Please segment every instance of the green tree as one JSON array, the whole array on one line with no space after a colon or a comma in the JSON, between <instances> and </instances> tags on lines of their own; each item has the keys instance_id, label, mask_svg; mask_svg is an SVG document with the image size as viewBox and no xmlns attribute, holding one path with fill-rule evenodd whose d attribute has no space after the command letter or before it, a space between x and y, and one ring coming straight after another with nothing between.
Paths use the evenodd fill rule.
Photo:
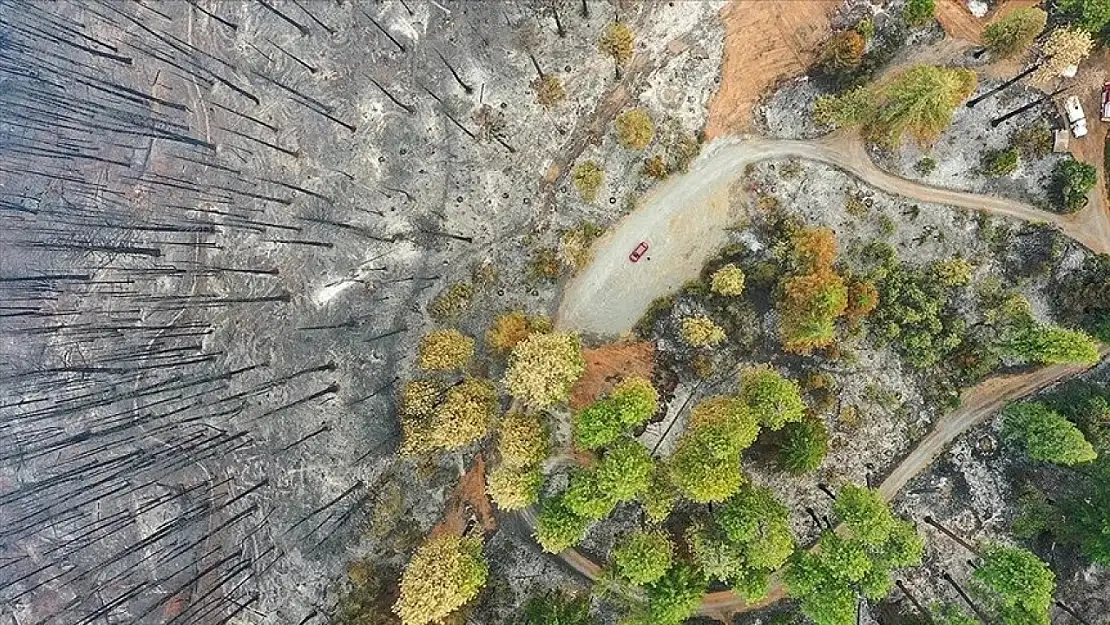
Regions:
<instances>
[{"instance_id":1,"label":"green tree","mask_svg":"<svg viewBox=\"0 0 1110 625\"><path fill-rule=\"evenodd\" d=\"M585 363L581 353L581 344L577 335L564 333L533 334L518 344L512 351L504 379L505 385L513 396L532 407L542 408L566 401L573 385L585 371Z\"/></svg>"},{"instance_id":2,"label":"green tree","mask_svg":"<svg viewBox=\"0 0 1110 625\"><path fill-rule=\"evenodd\" d=\"M725 456L719 453L703 435L690 435L689 430L683 436L670 459L669 465L670 473L673 483L684 496L697 503L706 503L725 500L736 492L745 481L741 469L738 455Z\"/></svg>"},{"instance_id":3,"label":"green tree","mask_svg":"<svg viewBox=\"0 0 1110 625\"><path fill-rule=\"evenodd\" d=\"M739 397L759 420L763 426L776 431L788 423L800 421L806 413L806 407L801 397L801 392L796 382L786 378L769 366L749 367L740 373L740 386Z\"/></svg>"},{"instance_id":4,"label":"green tree","mask_svg":"<svg viewBox=\"0 0 1110 625\"><path fill-rule=\"evenodd\" d=\"M619 502L632 500L646 491L651 482L654 465L650 452L635 439L625 438L613 445L604 455L596 470L598 485L607 494Z\"/></svg>"},{"instance_id":5,"label":"green tree","mask_svg":"<svg viewBox=\"0 0 1110 625\"><path fill-rule=\"evenodd\" d=\"M727 296L740 296L743 292L745 281L745 276L742 270L736 264L730 263L723 266L712 274L711 281L711 291L717 294Z\"/></svg>"},{"instance_id":6,"label":"green tree","mask_svg":"<svg viewBox=\"0 0 1110 625\"><path fill-rule=\"evenodd\" d=\"M907 0L903 10L903 18L908 26L913 27L919 27L927 24L934 19L935 9L935 0Z\"/></svg>"},{"instance_id":7,"label":"green tree","mask_svg":"<svg viewBox=\"0 0 1110 625\"><path fill-rule=\"evenodd\" d=\"M563 496L563 500L567 508L576 515L589 521L596 521L607 517L613 510L618 502L616 498L602 487L596 471L587 469L579 469L571 474L568 487Z\"/></svg>"},{"instance_id":8,"label":"green tree","mask_svg":"<svg viewBox=\"0 0 1110 625\"><path fill-rule=\"evenodd\" d=\"M1047 325L1033 323L1016 331L1005 342L1006 350L1025 361L1043 364L1060 364L1064 363L1093 364L1099 360L1099 351L1097 342L1084 332Z\"/></svg>"},{"instance_id":9,"label":"green tree","mask_svg":"<svg viewBox=\"0 0 1110 625\"><path fill-rule=\"evenodd\" d=\"M564 496L558 496L542 501L535 528L535 538L545 552L552 553L558 553L576 544L584 538L588 528L589 520L577 514L568 507Z\"/></svg>"},{"instance_id":10,"label":"green tree","mask_svg":"<svg viewBox=\"0 0 1110 625\"><path fill-rule=\"evenodd\" d=\"M1110 0L1057 0L1054 4L1055 10L1064 21L1090 33L1097 34L1110 24Z\"/></svg>"},{"instance_id":11,"label":"green tree","mask_svg":"<svg viewBox=\"0 0 1110 625\"><path fill-rule=\"evenodd\" d=\"M595 625L596 623L589 615L590 602L587 596L581 595L575 595L563 592L548 592L542 595L531 597L523 606L523 625Z\"/></svg>"},{"instance_id":12,"label":"green tree","mask_svg":"<svg viewBox=\"0 0 1110 625\"><path fill-rule=\"evenodd\" d=\"M785 283L780 326L785 351L806 354L814 349L829 346L835 339L835 319L846 312L848 300L847 288L842 278L833 271L822 271L789 278Z\"/></svg>"},{"instance_id":13,"label":"green tree","mask_svg":"<svg viewBox=\"0 0 1110 625\"><path fill-rule=\"evenodd\" d=\"M1110 566L1110 457L1103 455L1095 463L1090 472L1088 480L1082 483L1078 489L1061 504L1064 522L1059 534L1067 541L1077 545L1084 554L1093 561L1104 566Z\"/></svg>"},{"instance_id":14,"label":"green tree","mask_svg":"<svg viewBox=\"0 0 1110 625\"><path fill-rule=\"evenodd\" d=\"M869 137L884 144L899 145L907 134L920 144L928 144L950 125L954 109L974 91L977 83L975 73L971 70L923 65L917 65L879 83L858 88L837 96L824 96L818 100L815 111L819 122L835 126L862 127Z\"/></svg>"},{"instance_id":15,"label":"green tree","mask_svg":"<svg viewBox=\"0 0 1110 625\"><path fill-rule=\"evenodd\" d=\"M476 597L487 581L489 570L482 553L482 546L480 540L449 534L427 539L417 550L403 572L400 584L400 594L393 608L404 625L423 625L438 622Z\"/></svg>"},{"instance_id":16,"label":"green tree","mask_svg":"<svg viewBox=\"0 0 1110 625\"><path fill-rule=\"evenodd\" d=\"M1055 202L1064 213L1072 213L1081 209L1087 203L1087 195L1097 182L1097 172L1093 165L1072 159L1068 159L1058 162L1053 174L1052 190Z\"/></svg>"},{"instance_id":17,"label":"green tree","mask_svg":"<svg viewBox=\"0 0 1110 625\"><path fill-rule=\"evenodd\" d=\"M643 423L658 410L658 393L647 379L637 376L631 376L615 386L611 393L574 415L572 422L575 444L585 449L596 449L607 445L615 440L623 433Z\"/></svg>"},{"instance_id":18,"label":"green tree","mask_svg":"<svg viewBox=\"0 0 1110 625\"><path fill-rule=\"evenodd\" d=\"M975 571L972 577L976 588L989 602L992 609L1001 619L1004 625L1049 625L1049 612L1055 590L1055 575L1048 565L1031 552L1021 548L993 544L984 549L982 563Z\"/></svg>"},{"instance_id":19,"label":"green tree","mask_svg":"<svg viewBox=\"0 0 1110 625\"><path fill-rule=\"evenodd\" d=\"M1015 10L985 28L983 32L983 42L996 58L1006 58L1026 52L1036 38L1044 29L1047 23L1047 13L1038 7L1028 7Z\"/></svg>"},{"instance_id":20,"label":"green tree","mask_svg":"<svg viewBox=\"0 0 1110 625\"><path fill-rule=\"evenodd\" d=\"M888 538L895 522L895 517L878 491L854 484L847 484L841 490L837 497L834 508L837 517L851 529L853 536L868 545L879 545Z\"/></svg>"},{"instance_id":21,"label":"green tree","mask_svg":"<svg viewBox=\"0 0 1110 625\"><path fill-rule=\"evenodd\" d=\"M707 582L703 574L695 568L679 562L669 569L662 577L645 588L648 601L647 612L639 622L652 625L679 625L696 613L702 597L707 588Z\"/></svg>"},{"instance_id":22,"label":"green tree","mask_svg":"<svg viewBox=\"0 0 1110 625\"><path fill-rule=\"evenodd\" d=\"M447 371L461 369L467 365L473 356L475 344L475 340L454 329L444 329L430 332L422 337L419 348L419 367L427 371Z\"/></svg>"},{"instance_id":23,"label":"green tree","mask_svg":"<svg viewBox=\"0 0 1110 625\"><path fill-rule=\"evenodd\" d=\"M613 550L612 560L615 571L619 576L633 584L640 585L651 583L660 579L672 565L674 546L664 533L657 531L639 531L623 536Z\"/></svg>"},{"instance_id":24,"label":"green tree","mask_svg":"<svg viewBox=\"0 0 1110 625\"><path fill-rule=\"evenodd\" d=\"M823 420L816 418L810 418L794 423L788 424L783 431L782 442L779 451L779 465L785 470L795 474L807 473L816 469L823 463L828 451L828 430Z\"/></svg>"},{"instance_id":25,"label":"green tree","mask_svg":"<svg viewBox=\"0 0 1110 625\"><path fill-rule=\"evenodd\" d=\"M1024 402L1008 406L1003 412L1003 436L1022 445L1031 459L1065 465L1071 465L1093 461L1098 456L1090 443L1085 439L1081 431L1066 419L1039 402Z\"/></svg>"},{"instance_id":26,"label":"green tree","mask_svg":"<svg viewBox=\"0 0 1110 625\"><path fill-rule=\"evenodd\" d=\"M688 431L693 431L693 436L707 442L722 455L735 456L751 445L758 435L759 425L755 414L741 398L730 396L714 396L701 401L690 412Z\"/></svg>"}]
</instances>

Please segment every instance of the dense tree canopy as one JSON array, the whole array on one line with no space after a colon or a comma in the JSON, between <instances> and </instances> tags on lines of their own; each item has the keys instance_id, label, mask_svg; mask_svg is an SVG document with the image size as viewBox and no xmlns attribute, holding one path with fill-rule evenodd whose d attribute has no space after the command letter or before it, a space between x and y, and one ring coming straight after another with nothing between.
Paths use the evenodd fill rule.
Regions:
<instances>
[{"instance_id":1,"label":"dense tree canopy","mask_svg":"<svg viewBox=\"0 0 1110 625\"><path fill-rule=\"evenodd\" d=\"M1059 364L1063 363L1092 364L1099 360L1099 351L1097 342L1083 331L1071 330L1055 326L1032 323L1013 333L1007 340L1005 346L1013 355L1027 362L1043 364Z\"/></svg>"},{"instance_id":2,"label":"dense tree canopy","mask_svg":"<svg viewBox=\"0 0 1110 625\"><path fill-rule=\"evenodd\" d=\"M542 462L547 456L549 445L547 429L539 415L513 412L505 415L498 424L498 449L502 464L516 468L535 466Z\"/></svg>"},{"instance_id":3,"label":"dense tree canopy","mask_svg":"<svg viewBox=\"0 0 1110 625\"><path fill-rule=\"evenodd\" d=\"M740 467L740 453L753 443L760 430L756 418L740 398L728 396L718 396L702 401L691 412L689 424L670 460L670 477L681 493L691 500L701 503L723 500L734 494L744 480Z\"/></svg>"},{"instance_id":4,"label":"dense tree canopy","mask_svg":"<svg viewBox=\"0 0 1110 625\"><path fill-rule=\"evenodd\" d=\"M647 612L634 622L638 625L679 625L696 613L702 596L707 588L707 583L702 573L694 567L679 562L670 568L665 575L645 588L648 600Z\"/></svg>"},{"instance_id":5,"label":"dense tree canopy","mask_svg":"<svg viewBox=\"0 0 1110 625\"><path fill-rule=\"evenodd\" d=\"M933 140L950 124L955 108L974 92L977 82L975 72L966 69L919 65L873 85L858 88L838 96L824 96L818 100L816 114L820 122L836 126L862 127L869 137L884 144L899 145L907 134L918 142L924 144Z\"/></svg>"},{"instance_id":6,"label":"dense tree canopy","mask_svg":"<svg viewBox=\"0 0 1110 625\"><path fill-rule=\"evenodd\" d=\"M532 334L513 349L504 380L506 386L512 395L531 407L542 408L565 401L569 396L571 388L585 370L585 363L581 354L581 343L576 335L564 333Z\"/></svg>"},{"instance_id":7,"label":"dense tree canopy","mask_svg":"<svg viewBox=\"0 0 1110 625\"><path fill-rule=\"evenodd\" d=\"M521 311L511 311L497 317L491 327L486 333L486 343L494 350L498 352L508 352L530 335L537 332L547 332L550 328L550 322L543 316L529 316Z\"/></svg>"},{"instance_id":8,"label":"dense tree canopy","mask_svg":"<svg viewBox=\"0 0 1110 625\"><path fill-rule=\"evenodd\" d=\"M647 379L637 376L630 376L615 386L608 396L602 398L575 414L572 421L575 445L588 449L597 449L614 441L630 429L640 425L652 416L658 409L658 393Z\"/></svg>"},{"instance_id":9,"label":"dense tree canopy","mask_svg":"<svg viewBox=\"0 0 1110 625\"><path fill-rule=\"evenodd\" d=\"M651 583L660 579L672 565L674 546L664 533L657 531L636 531L621 537L613 550L612 557L613 566L617 575L635 585L641 585Z\"/></svg>"},{"instance_id":10,"label":"dense tree canopy","mask_svg":"<svg viewBox=\"0 0 1110 625\"><path fill-rule=\"evenodd\" d=\"M1048 565L1031 552L1022 548L999 545L989 545L982 553L983 560L972 576L978 590L1005 625L1049 625L1049 612L1055 590L1055 575Z\"/></svg>"},{"instance_id":11,"label":"dense tree canopy","mask_svg":"<svg viewBox=\"0 0 1110 625\"><path fill-rule=\"evenodd\" d=\"M877 491L850 484L838 493L835 510L837 516L849 529L843 536L831 530L822 533L815 551L797 551L789 565L784 580L791 595L800 598L803 612L818 625L850 625L855 622L855 607L858 593L872 600L882 599L892 588L891 572L896 569L920 564L924 551L924 544L912 523L895 517Z\"/></svg>"},{"instance_id":12,"label":"dense tree canopy","mask_svg":"<svg viewBox=\"0 0 1110 625\"><path fill-rule=\"evenodd\" d=\"M1034 83L1047 84L1060 77L1067 68L1078 65L1090 53L1094 46L1091 34L1081 29L1064 27L1053 30L1041 46L1041 53L1044 60L1038 69L1031 75Z\"/></svg>"},{"instance_id":13,"label":"dense tree canopy","mask_svg":"<svg viewBox=\"0 0 1110 625\"><path fill-rule=\"evenodd\" d=\"M499 398L492 382L478 378L466 378L459 383L445 390L437 381L419 380L408 383L402 392L401 423L403 436L402 452L414 454L425 453L437 450L450 450L463 447L484 437L495 419L500 408Z\"/></svg>"},{"instance_id":14,"label":"dense tree canopy","mask_svg":"<svg viewBox=\"0 0 1110 625\"><path fill-rule=\"evenodd\" d=\"M1003 434L1006 438L1017 442L1022 445L1031 459L1065 465L1071 465L1093 461L1096 457L1096 453L1092 446L1084 437L1082 432L1066 419L1039 402L1024 402L1008 406L1004 411Z\"/></svg>"},{"instance_id":15,"label":"dense tree canopy","mask_svg":"<svg viewBox=\"0 0 1110 625\"><path fill-rule=\"evenodd\" d=\"M444 534L428 539L419 547L406 567L401 579L399 597L393 609L404 625L422 625L439 622L451 613L475 598L486 582L489 570L482 554L482 546L480 541L451 534Z\"/></svg>"},{"instance_id":16,"label":"dense tree canopy","mask_svg":"<svg viewBox=\"0 0 1110 625\"><path fill-rule=\"evenodd\" d=\"M1058 15L1065 21L1080 29L1093 34L1097 34L1104 30L1110 23L1110 0L1056 0L1053 5Z\"/></svg>"},{"instance_id":17,"label":"dense tree canopy","mask_svg":"<svg viewBox=\"0 0 1110 625\"><path fill-rule=\"evenodd\" d=\"M835 272L832 265L836 255L836 238L828 228L803 228L791 235L791 249L786 260L786 271L780 286L781 293L780 312L780 330L785 350L803 354L831 344L835 338L835 319L846 312L848 301L848 292L843 278Z\"/></svg>"},{"instance_id":18,"label":"dense tree canopy","mask_svg":"<svg viewBox=\"0 0 1110 625\"><path fill-rule=\"evenodd\" d=\"M487 492L494 503L501 509L507 511L519 510L527 507L537 502L543 485L543 473L537 468L517 468L505 466L499 466L488 473L487 478Z\"/></svg>"},{"instance_id":19,"label":"dense tree canopy","mask_svg":"<svg viewBox=\"0 0 1110 625\"><path fill-rule=\"evenodd\" d=\"M1039 7L1025 7L1013 11L987 26L983 32L983 41L994 56L1001 58L1006 58L1020 54L1028 50L1037 36L1043 31L1047 23L1047 13Z\"/></svg>"},{"instance_id":20,"label":"dense tree canopy","mask_svg":"<svg viewBox=\"0 0 1110 625\"><path fill-rule=\"evenodd\" d=\"M688 530L687 541L695 561L709 577L729 584L747 600L754 601L765 595L769 587L769 575L783 565L794 551L795 543L790 527L788 510L777 500L769 489L749 486L742 489L718 508L712 520L695 524Z\"/></svg>"},{"instance_id":21,"label":"dense tree canopy","mask_svg":"<svg viewBox=\"0 0 1110 625\"><path fill-rule=\"evenodd\" d=\"M806 413L806 407L801 397L801 392L796 382L786 378L769 366L750 367L741 372L739 397L746 405L749 411L757 418L763 426L776 431L788 423L800 421Z\"/></svg>"}]
</instances>

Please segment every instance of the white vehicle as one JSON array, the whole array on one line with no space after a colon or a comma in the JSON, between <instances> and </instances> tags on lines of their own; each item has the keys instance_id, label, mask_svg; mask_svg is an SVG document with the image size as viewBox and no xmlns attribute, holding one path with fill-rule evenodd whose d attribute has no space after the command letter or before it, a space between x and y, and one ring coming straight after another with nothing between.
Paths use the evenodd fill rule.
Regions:
<instances>
[{"instance_id":1,"label":"white vehicle","mask_svg":"<svg viewBox=\"0 0 1110 625\"><path fill-rule=\"evenodd\" d=\"M1072 94L1065 101L1064 106L1067 118L1073 133L1076 138L1084 137L1087 133L1087 129L1085 115L1078 97Z\"/></svg>"},{"instance_id":2,"label":"white vehicle","mask_svg":"<svg viewBox=\"0 0 1110 625\"><path fill-rule=\"evenodd\" d=\"M1109 83L1104 84L1102 92L1101 109L1101 121L1106 122L1110 122L1110 81Z\"/></svg>"}]
</instances>

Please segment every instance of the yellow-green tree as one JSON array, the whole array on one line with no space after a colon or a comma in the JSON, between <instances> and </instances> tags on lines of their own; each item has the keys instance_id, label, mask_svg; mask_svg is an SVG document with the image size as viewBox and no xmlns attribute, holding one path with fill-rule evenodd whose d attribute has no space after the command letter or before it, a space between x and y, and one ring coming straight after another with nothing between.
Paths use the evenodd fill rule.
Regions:
<instances>
[{"instance_id":1,"label":"yellow-green tree","mask_svg":"<svg viewBox=\"0 0 1110 625\"><path fill-rule=\"evenodd\" d=\"M441 622L447 616L475 598L487 581L489 570L482 553L482 546L480 540L445 534L427 540L418 548L403 572L400 584L400 595L392 609L405 625L424 625Z\"/></svg>"},{"instance_id":2,"label":"yellow-green tree","mask_svg":"<svg viewBox=\"0 0 1110 625\"><path fill-rule=\"evenodd\" d=\"M543 483L543 474L538 468L524 469L510 467L502 465L489 472L487 476L487 492L495 504L501 509L507 511L519 510L527 507L537 502Z\"/></svg>"},{"instance_id":3,"label":"yellow-green tree","mask_svg":"<svg viewBox=\"0 0 1110 625\"><path fill-rule=\"evenodd\" d=\"M1035 83L1045 85L1058 78L1067 68L1078 65L1095 47L1090 33L1077 28L1062 27L1052 31L1041 47L1041 53L1044 59L1043 63L1032 75L1031 80Z\"/></svg>"},{"instance_id":4,"label":"yellow-green tree","mask_svg":"<svg viewBox=\"0 0 1110 625\"><path fill-rule=\"evenodd\" d=\"M745 276L742 270L733 263L729 263L717 270L711 277L711 291L717 294L727 296L740 296L743 292L745 281Z\"/></svg>"},{"instance_id":5,"label":"yellow-green tree","mask_svg":"<svg viewBox=\"0 0 1110 625\"><path fill-rule=\"evenodd\" d=\"M604 170L595 161L587 160L579 163L574 167L572 175L573 181L583 200L587 202L593 202L596 198L598 191L602 184L604 176Z\"/></svg>"},{"instance_id":6,"label":"yellow-green tree","mask_svg":"<svg viewBox=\"0 0 1110 625\"><path fill-rule=\"evenodd\" d=\"M615 63L618 77L621 68L626 66L633 56L634 35L631 29L625 24L621 22L613 22L606 30L599 42L599 49L605 54L613 58Z\"/></svg>"},{"instance_id":7,"label":"yellow-green tree","mask_svg":"<svg viewBox=\"0 0 1110 625\"><path fill-rule=\"evenodd\" d=\"M821 97L817 102L815 113L819 122L838 127L859 127L874 141L893 146L900 145L907 135L922 145L929 143L950 125L953 113L957 106L974 92L977 82L976 74L968 69L918 65L876 84L860 87L841 95Z\"/></svg>"},{"instance_id":8,"label":"yellow-green tree","mask_svg":"<svg viewBox=\"0 0 1110 625\"><path fill-rule=\"evenodd\" d=\"M499 410L499 399L493 384L488 380L476 378L469 378L449 389L442 404L436 409L429 437L432 448L448 450L462 447L478 440L486 435Z\"/></svg>"},{"instance_id":9,"label":"yellow-green tree","mask_svg":"<svg viewBox=\"0 0 1110 625\"><path fill-rule=\"evenodd\" d=\"M516 346L510 355L509 366L505 373L504 382L510 393L530 407L542 408L566 401L574 384L585 371L585 362L581 353L581 344L577 335L565 333L533 334Z\"/></svg>"},{"instance_id":10,"label":"yellow-green tree","mask_svg":"<svg viewBox=\"0 0 1110 625\"><path fill-rule=\"evenodd\" d=\"M508 352L531 334L537 332L545 332L550 330L550 323L546 317L538 316L529 316L521 311L511 311L497 317L491 327L486 333L486 343L493 349L499 352Z\"/></svg>"},{"instance_id":11,"label":"yellow-green tree","mask_svg":"<svg viewBox=\"0 0 1110 625\"><path fill-rule=\"evenodd\" d=\"M688 345L695 348L712 347L720 344L726 338L724 330L711 319L704 315L694 315L682 319L680 327L680 338Z\"/></svg>"},{"instance_id":12,"label":"yellow-green tree","mask_svg":"<svg viewBox=\"0 0 1110 625\"><path fill-rule=\"evenodd\" d=\"M626 148L636 150L642 150L650 144L655 134L655 126L650 116L643 109L635 108L624 112L616 118L615 125L619 142Z\"/></svg>"},{"instance_id":13,"label":"yellow-green tree","mask_svg":"<svg viewBox=\"0 0 1110 625\"><path fill-rule=\"evenodd\" d=\"M424 335L419 346L419 357L418 366L427 371L450 371L464 368L470 361L473 356L475 344L475 340L454 329L442 329L430 332Z\"/></svg>"},{"instance_id":14,"label":"yellow-green tree","mask_svg":"<svg viewBox=\"0 0 1110 625\"><path fill-rule=\"evenodd\" d=\"M548 431L537 414L509 413L502 418L498 428L498 448L502 463L511 467L520 468L538 465L546 458L549 448Z\"/></svg>"}]
</instances>

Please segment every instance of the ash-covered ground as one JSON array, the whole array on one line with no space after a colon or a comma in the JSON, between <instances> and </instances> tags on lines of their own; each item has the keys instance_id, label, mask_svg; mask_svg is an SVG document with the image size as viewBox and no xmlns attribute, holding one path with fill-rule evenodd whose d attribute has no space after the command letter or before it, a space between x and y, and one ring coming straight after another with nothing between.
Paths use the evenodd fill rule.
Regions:
<instances>
[{"instance_id":1,"label":"ash-covered ground","mask_svg":"<svg viewBox=\"0 0 1110 625\"><path fill-rule=\"evenodd\" d=\"M436 521L461 466L457 457L418 467L395 460L394 383L406 376L416 338L427 329L427 305L450 285L473 281L475 309L490 313L509 308L550 309L557 284L527 279L530 255L587 217L603 226L620 216L646 185L641 154L624 151L613 139L612 120L627 107L642 106L663 126L692 135L700 127L722 54L714 3L392 1L118 2L110 0L27 3L0 1L0 95L5 105L0 127L0 295L0 623L321 623L333 618L348 563L365 558L395 573L417 539ZM551 581L556 568L510 530L489 540L495 567ZM633 59L618 77L597 39L618 18L636 34ZM581 201L567 173L579 158L594 158L607 170L596 204ZM560 78L568 97L550 108L541 107L532 86L539 72ZM492 593L491 605L513 606L520 599Z\"/></svg>"}]
</instances>

